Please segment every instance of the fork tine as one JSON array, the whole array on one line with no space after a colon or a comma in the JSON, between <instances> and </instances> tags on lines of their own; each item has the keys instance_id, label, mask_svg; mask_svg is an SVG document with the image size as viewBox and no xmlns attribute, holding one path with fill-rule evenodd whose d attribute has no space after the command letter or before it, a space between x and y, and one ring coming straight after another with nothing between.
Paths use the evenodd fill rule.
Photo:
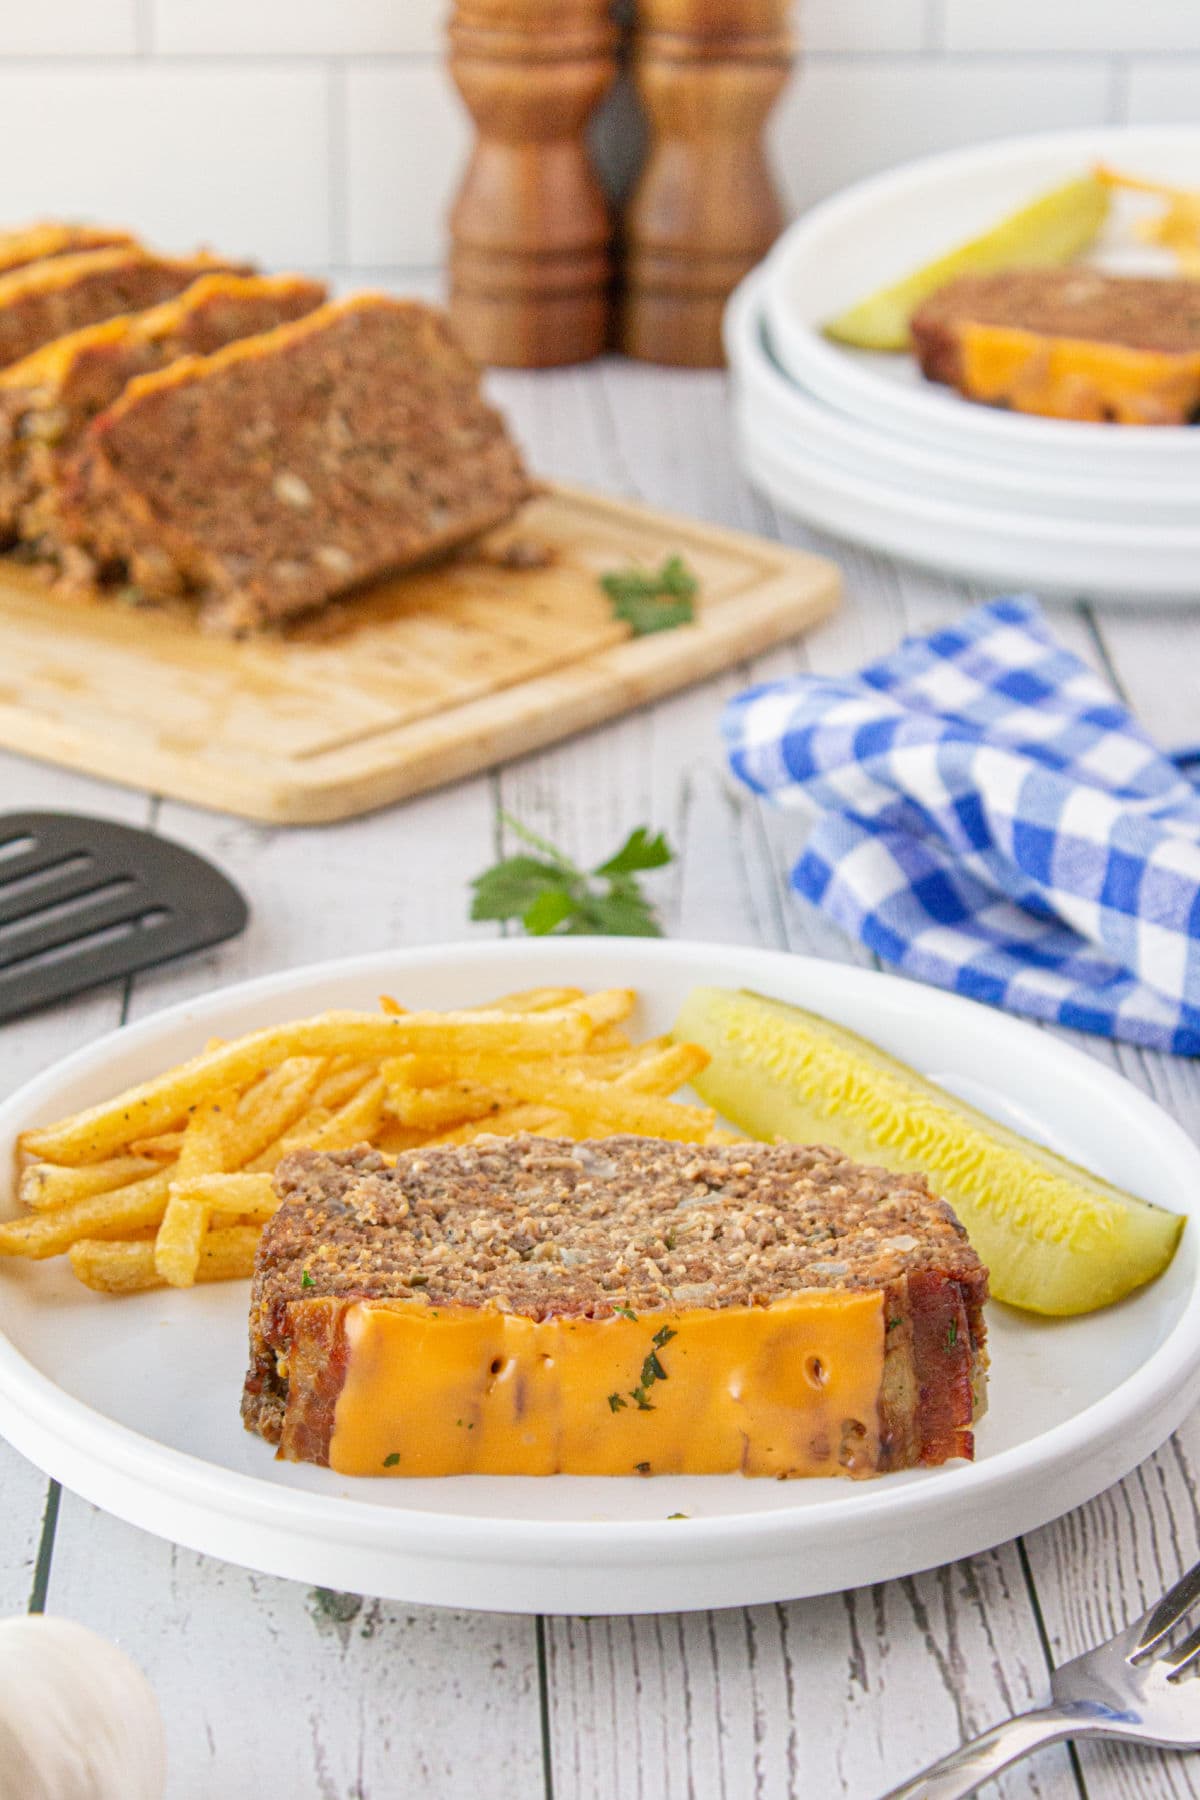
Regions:
<instances>
[{"instance_id":1,"label":"fork tine","mask_svg":"<svg viewBox=\"0 0 1200 1800\"><path fill-rule=\"evenodd\" d=\"M1131 1629L1138 1634L1134 1646L1127 1654L1130 1659L1144 1654L1164 1639L1200 1598L1200 1562L1183 1575L1171 1588Z\"/></svg>"},{"instance_id":2,"label":"fork tine","mask_svg":"<svg viewBox=\"0 0 1200 1800\"><path fill-rule=\"evenodd\" d=\"M1163 1655L1159 1660L1170 1669L1172 1677L1177 1676L1195 1663L1200 1656L1200 1627L1197 1627L1179 1646Z\"/></svg>"}]
</instances>

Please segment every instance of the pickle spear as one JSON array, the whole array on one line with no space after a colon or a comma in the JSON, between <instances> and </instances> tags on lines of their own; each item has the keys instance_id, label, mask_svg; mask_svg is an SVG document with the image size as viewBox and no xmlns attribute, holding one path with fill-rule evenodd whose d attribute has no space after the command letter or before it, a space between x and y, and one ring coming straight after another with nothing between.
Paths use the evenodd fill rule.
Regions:
<instances>
[{"instance_id":1,"label":"pickle spear","mask_svg":"<svg viewBox=\"0 0 1200 1800\"><path fill-rule=\"evenodd\" d=\"M993 1297L1034 1312L1059 1316L1087 1312L1109 1304L1159 1275L1173 1256L1184 1220L1144 1202L990 1119L855 1033L790 1005L745 992L700 987L687 996L673 1035L709 1050L711 1063L692 1083L705 1101L754 1138L831 1143L856 1160L903 1172L922 1172L954 1209L987 1267Z\"/></svg>"},{"instance_id":2,"label":"pickle spear","mask_svg":"<svg viewBox=\"0 0 1200 1800\"><path fill-rule=\"evenodd\" d=\"M960 275L985 273L1008 268L1065 265L1094 239L1106 217L1110 198L1107 185L1093 174L1063 184L1001 220L989 230L914 271L895 284L877 291L822 327L826 336L857 348L899 352L910 347L909 322L915 308L927 296Z\"/></svg>"}]
</instances>

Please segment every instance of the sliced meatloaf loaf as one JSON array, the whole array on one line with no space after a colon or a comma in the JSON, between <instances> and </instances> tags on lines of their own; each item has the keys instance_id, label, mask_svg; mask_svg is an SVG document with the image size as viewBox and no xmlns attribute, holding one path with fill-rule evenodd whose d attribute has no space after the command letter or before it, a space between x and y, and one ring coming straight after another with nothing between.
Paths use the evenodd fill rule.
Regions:
<instances>
[{"instance_id":1,"label":"sliced meatloaf loaf","mask_svg":"<svg viewBox=\"0 0 1200 1800\"><path fill-rule=\"evenodd\" d=\"M377 1151L295 1152L275 1172L282 1204L263 1234L252 1291L243 1421L287 1458L326 1464L347 1475L721 1473L856 1476L970 1455L984 1390L986 1273L951 1211L919 1178L856 1165L833 1148L749 1143L714 1148L626 1136L582 1142L521 1137L402 1153L391 1167Z\"/></svg>"},{"instance_id":2,"label":"sliced meatloaf loaf","mask_svg":"<svg viewBox=\"0 0 1200 1800\"><path fill-rule=\"evenodd\" d=\"M1021 411L1070 419L1140 424L1184 424L1200 417L1200 280L1121 277L1086 268L1020 270L957 278L927 299L915 312L910 326L921 369L929 379L954 386L968 398Z\"/></svg>"},{"instance_id":3,"label":"sliced meatloaf loaf","mask_svg":"<svg viewBox=\"0 0 1200 1800\"><path fill-rule=\"evenodd\" d=\"M133 377L166 367L181 356L211 353L227 344L305 315L325 301L324 284L298 275L262 277L220 274L201 277L174 299L142 312L126 313L55 340L0 373L0 535L33 541L44 555L55 552L59 489L89 421L115 400Z\"/></svg>"},{"instance_id":4,"label":"sliced meatloaf loaf","mask_svg":"<svg viewBox=\"0 0 1200 1800\"><path fill-rule=\"evenodd\" d=\"M56 257L31 264L0 277L0 368L19 361L53 339L121 313L140 310L176 296L200 276L232 268L220 259L205 255L182 259L163 258L135 246L121 246ZM249 269L235 266L236 272L249 273Z\"/></svg>"},{"instance_id":5,"label":"sliced meatloaf loaf","mask_svg":"<svg viewBox=\"0 0 1200 1800\"><path fill-rule=\"evenodd\" d=\"M508 517L531 490L519 457L498 414L481 399L477 368L457 346L440 312L416 302L364 293L324 307L298 322L136 380L91 427L63 501L64 532L104 570L117 564L146 597L193 594L208 625L240 633L309 609L354 586L456 546Z\"/></svg>"},{"instance_id":6,"label":"sliced meatloaf loaf","mask_svg":"<svg viewBox=\"0 0 1200 1800\"><path fill-rule=\"evenodd\" d=\"M114 246L132 246L136 241L131 233L119 229L84 225L62 221L46 220L9 232L0 233L0 276L41 260Z\"/></svg>"}]
</instances>

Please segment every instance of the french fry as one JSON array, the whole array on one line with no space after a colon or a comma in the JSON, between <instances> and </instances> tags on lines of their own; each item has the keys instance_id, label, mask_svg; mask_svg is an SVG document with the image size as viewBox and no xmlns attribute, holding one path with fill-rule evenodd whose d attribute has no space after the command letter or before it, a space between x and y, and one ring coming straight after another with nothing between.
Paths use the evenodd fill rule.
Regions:
<instances>
[{"instance_id":1,"label":"french fry","mask_svg":"<svg viewBox=\"0 0 1200 1800\"><path fill-rule=\"evenodd\" d=\"M630 1133L689 1142L703 1142L716 1123L712 1110L664 1099L610 1083L594 1081L568 1070L547 1072L532 1063L514 1073L513 1085L523 1101L564 1109L592 1135Z\"/></svg>"},{"instance_id":2,"label":"french fry","mask_svg":"<svg viewBox=\"0 0 1200 1800\"><path fill-rule=\"evenodd\" d=\"M401 1092L394 1088L388 1090L389 1108L400 1124L420 1130L438 1131L459 1123L486 1119L511 1104L513 1096L501 1090L469 1082L461 1082L439 1087L412 1089Z\"/></svg>"},{"instance_id":3,"label":"french fry","mask_svg":"<svg viewBox=\"0 0 1200 1800\"><path fill-rule=\"evenodd\" d=\"M304 1111L324 1067L324 1058L288 1058L241 1096L224 1136L224 1162L226 1168L237 1169L250 1162L291 1127Z\"/></svg>"},{"instance_id":4,"label":"french fry","mask_svg":"<svg viewBox=\"0 0 1200 1800\"><path fill-rule=\"evenodd\" d=\"M270 1175L235 1172L201 1174L172 1183L172 1198L197 1203L206 1209L210 1215L227 1215L229 1219L263 1222L272 1216L279 1204Z\"/></svg>"},{"instance_id":5,"label":"french fry","mask_svg":"<svg viewBox=\"0 0 1200 1800\"><path fill-rule=\"evenodd\" d=\"M327 1070L317 1086L312 1097L315 1105L331 1112L344 1104L377 1072L373 1066L349 1061L343 1066Z\"/></svg>"},{"instance_id":6,"label":"french fry","mask_svg":"<svg viewBox=\"0 0 1200 1800\"><path fill-rule=\"evenodd\" d=\"M615 1026L602 1028L594 1033L587 1047L589 1053L602 1053L613 1050L629 1050L633 1047L632 1041L627 1034Z\"/></svg>"},{"instance_id":7,"label":"french fry","mask_svg":"<svg viewBox=\"0 0 1200 1800\"><path fill-rule=\"evenodd\" d=\"M420 1072L423 1058L411 1056L389 1059L379 1070L387 1088L386 1109L402 1125L434 1131L494 1113L507 1103L505 1096L494 1089L474 1082L455 1079L449 1065L437 1066L438 1080L420 1086L412 1080L414 1072Z\"/></svg>"},{"instance_id":8,"label":"french fry","mask_svg":"<svg viewBox=\"0 0 1200 1800\"><path fill-rule=\"evenodd\" d=\"M590 1040L599 1032L621 1024L633 1011L638 998L634 989L615 988L588 993L566 1004L559 1012L563 1015L577 1014L586 1018L590 1027L588 1034ZM550 1015L533 1015L544 1017Z\"/></svg>"},{"instance_id":9,"label":"french fry","mask_svg":"<svg viewBox=\"0 0 1200 1800\"><path fill-rule=\"evenodd\" d=\"M706 1051L697 1045L682 1043L668 1045L648 1055L640 1054L615 1076L613 1086L662 1097L669 1096L703 1070L711 1059Z\"/></svg>"},{"instance_id":10,"label":"french fry","mask_svg":"<svg viewBox=\"0 0 1200 1800\"><path fill-rule=\"evenodd\" d=\"M124 1294L166 1286L156 1268L153 1241L107 1241L85 1238L70 1246L69 1256L73 1272L81 1283L96 1291L113 1295ZM260 1232L257 1226L231 1226L210 1231L202 1242L196 1273L198 1283L247 1278L252 1273Z\"/></svg>"},{"instance_id":11,"label":"french fry","mask_svg":"<svg viewBox=\"0 0 1200 1800\"><path fill-rule=\"evenodd\" d=\"M178 1156L183 1141L183 1129L158 1134L157 1135L131 1141L128 1147L131 1153L138 1156L156 1158L159 1162L173 1160Z\"/></svg>"},{"instance_id":12,"label":"french fry","mask_svg":"<svg viewBox=\"0 0 1200 1800\"><path fill-rule=\"evenodd\" d=\"M158 1275L170 1286L187 1287L194 1283L203 1239L208 1229L210 1207L189 1195L189 1186L197 1177L223 1171L236 1103L236 1090L226 1087L196 1106L186 1128L181 1152L169 1185L168 1203L155 1240L154 1259Z\"/></svg>"},{"instance_id":13,"label":"french fry","mask_svg":"<svg viewBox=\"0 0 1200 1800\"><path fill-rule=\"evenodd\" d=\"M573 1136L571 1115L559 1109L529 1105L520 1105L509 1108L487 1120L471 1121L428 1139L430 1146L460 1145L470 1143L485 1135L510 1136L525 1132L548 1136Z\"/></svg>"},{"instance_id":14,"label":"french fry","mask_svg":"<svg viewBox=\"0 0 1200 1800\"><path fill-rule=\"evenodd\" d=\"M608 1081L591 1079L567 1066L531 1059L520 1060L490 1055L485 1057L463 1057L459 1065L464 1079L514 1095L519 1102L546 1106L570 1113L589 1135L629 1133L702 1143L716 1123L712 1110L661 1098L659 1094Z\"/></svg>"},{"instance_id":15,"label":"french fry","mask_svg":"<svg viewBox=\"0 0 1200 1800\"><path fill-rule=\"evenodd\" d=\"M468 1010L486 1010L510 1012L544 1011L585 1000L585 991L577 987L541 987L515 991L501 996L481 1008Z\"/></svg>"},{"instance_id":16,"label":"french fry","mask_svg":"<svg viewBox=\"0 0 1200 1800\"><path fill-rule=\"evenodd\" d=\"M518 1055L583 1050L597 1026L627 1016L635 999L627 990L613 990L558 1009L524 1014L493 1012L387 1015L333 1012L306 1020L268 1027L219 1048L68 1119L24 1134L24 1147L43 1160L71 1163L100 1161L134 1138L152 1135L166 1129L216 1091L243 1087L286 1057L344 1053L377 1059L410 1050L434 1047L441 1054L481 1048L504 1049Z\"/></svg>"},{"instance_id":17,"label":"french fry","mask_svg":"<svg viewBox=\"0 0 1200 1800\"><path fill-rule=\"evenodd\" d=\"M373 1141L382 1120L387 1091L382 1076L375 1076L362 1087L359 1093L346 1102L312 1138L309 1147L326 1151L348 1149L359 1143Z\"/></svg>"},{"instance_id":18,"label":"french fry","mask_svg":"<svg viewBox=\"0 0 1200 1800\"><path fill-rule=\"evenodd\" d=\"M0 1254L41 1259L65 1253L73 1242L82 1237L118 1239L160 1223L168 1202L169 1174L161 1172L114 1190L90 1196L38 1213L32 1217L0 1224Z\"/></svg>"},{"instance_id":19,"label":"french fry","mask_svg":"<svg viewBox=\"0 0 1200 1800\"><path fill-rule=\"evenodd\" d=\"M32 1163L19 1175L18 1196L24 1204L39 1211L57 1207L92 1196L109 1192L157 1172L161 1166L153 1158L137 1155L128 1155L80 1168L44 1163Z\"/></svg>"},{"instance_id":20,"label":"french fry","mask_svg":"<svg viewBox=\"0 0 1200 1800\"><path fill-rule=\"evenodd\" d=\"M243 1173L271 1173L281 1157L291 1148L311 1145L314 1138L333 1116L328 1107L314 1105L301 1114L285 1134L271 1142L260 1154L245 1165Z\"/></svg>"}]
</instances>

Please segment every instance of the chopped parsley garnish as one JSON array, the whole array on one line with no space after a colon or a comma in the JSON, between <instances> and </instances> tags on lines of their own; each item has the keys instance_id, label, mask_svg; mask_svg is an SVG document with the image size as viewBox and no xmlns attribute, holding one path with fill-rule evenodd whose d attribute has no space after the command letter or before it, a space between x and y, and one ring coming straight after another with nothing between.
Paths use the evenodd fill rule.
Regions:
<instances>
[{"instance_id":1,"label":"chopped parsley garnish","mask_svg":"<svg viewBox=\"0 0 1200 1800\"><path fill-rule=\"evenodd\" d=\"M947 1330L946 1343L948 1349L952 1349L957 1343L958 1334L957 1321L952 1319Z\"/></svg>"},{"instance_id":2,"label":"chopped parsley garnish","mask_svg":"<svg viewBox=\"0 0 1200 1800\"><path fill-rule=\"evenodd\" d=\"M678 1335L671 1327L663 1326L653 1335L652 1348L643 1361L638 1385L628 1391L628 1399L632 1400L639 1411L651 1411L656 1409L648 1398L648 1392L656 1382L668 1379L668 1373L656 1352ZM614 1413L627 1405L628 1401L617 1392L607 1396L610 1409ZM614 1306L613 1310L632 1320L637 1316L626 1306Z\"/></svg>"},{"instance_id":3,"label":"chopped parsley garnish","mask_svg":"<svg viewBox=\"0 0 1200 1800\"><path fill-rule=\"evenodd\" d=\"M600 584L611 603L614 618L629 625L635 638L695 622L694 602L700 583L678 553L665 559L657 571L636 568L614 571L601 575Z\"/></svg>"},{"instance_id":4,"label":"chopped parsley garnish","mask_svg":"<svg viewBox=\"0 0 1200 1800\"><path fill-rule=\"evenodd\" d=\"M384 1458L383 1467L387 1468L396 1466L401 1460L399 1452L392 1452Z\"/></svg>"},{"instance_id":5,"label":"chopped parsley garnish","mask_svg":"<svg viewBox=\"0 0 1200 1800\"><path fill-rule=\"evenodd\" d=\"M681 1520L687 1520L690 1516L682 1512L675 1512L668 1516L668 1521Z\"/></svg>"},{"instance_id":6,"label":"chopped parsley garnish","mask_svg":"<svg viewBox=\"0 0 1200 1800\"><path fill-rule=\"evenodd\" d=\"M301 1284L302 1288L307 1289L314 1288L316 1284L308 1269L302 1269Z\"/></svg>"},{"instance_id":7,"label":"chopped parsley garnish","mask_svg":"<svg viewBox=\"0 0 1200 1800\"><path fill-rule=\"evenodd\" d=\"M676 1232L674 1227L670 1227L665 1236L665 1245L668 1251L673 1251L676 1247Z\"/></svg>"},{"instance_id":8,"label":"chopped parsley garnish","mask_svg":"<svg viewBox=\"0 0 1200 1800\"><path fill-rule=\"evenodd\" d=\"M502 859L472 881L472 920L517 920L529 935L575 935L662 936L653 905L642 892L637 876L672 862L673 854L662 833L652 834L646 826L634 829L614 856L585 872L555 846L506 813L501 814L502 823L538 855L520 854Z\"/></svg>"},{"instance_id":9,"label":"chopped parsley garnish","mask_svg":"<svg viewBox=\"0 0 1200 1800\"><path fill-rule=\"evenodd\" d=\"M614 1303L612 1309L614 1314L618 1315L627 1319L632 1322L637 1322L637 1316L627 1304L622 1303L620 1304Z\"/></svg>"},{"instance_id":10,"label":"chopped parsley garnish","mask_svg":"<svg viewBox=\"0 0 1200 1800\"><path fill-rule=\"evenodd\" d=\"M898 1316L887 1319L886 1330L889 1334L894 1329L900 1326L903 1322L902 1318Z\"/></svg>"}]
</instances>

